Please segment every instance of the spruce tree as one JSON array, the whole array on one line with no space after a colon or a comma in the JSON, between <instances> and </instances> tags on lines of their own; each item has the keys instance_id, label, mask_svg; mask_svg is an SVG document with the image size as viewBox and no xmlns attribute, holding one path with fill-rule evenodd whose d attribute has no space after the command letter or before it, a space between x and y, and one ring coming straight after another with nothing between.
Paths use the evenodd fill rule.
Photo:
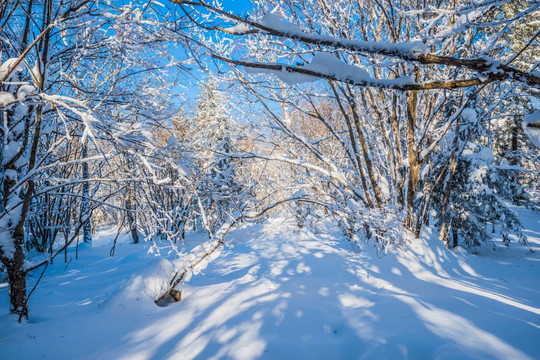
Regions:
<instances>
[{"instance_id":1,"label":"spruce tree","mask_svg":"<svg viewBox=\"0 0 540 360\"><path fill-rule=\"evenodd\" d=\"M219 79L211 75L205 81L201 82L199 88L200 92L197 101L195 120L195 145L198 152L199 165L202 172L199 185L199 189L209 229L212 233L225 222L228 214L234 211L238 206L241 192L240 187L237 183L235 173L235 162L231 159L231 155L234 151L234 143L232 133L232 121L229 115L228 104L224 94L219 88Z\"/></svg>"}]
</instances>

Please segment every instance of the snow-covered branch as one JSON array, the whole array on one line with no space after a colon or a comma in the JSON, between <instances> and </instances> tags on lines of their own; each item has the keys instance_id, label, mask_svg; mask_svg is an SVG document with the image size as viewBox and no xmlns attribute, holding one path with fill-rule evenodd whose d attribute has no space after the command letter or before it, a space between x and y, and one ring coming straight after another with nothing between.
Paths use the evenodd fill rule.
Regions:
<instances>
[{"instance_id":1,"label":"snow-covered branch","mask_svg":"<svg viewBox=\"0 0 540 360\"><path fill-rule=\"evenodd\" d=\"M457 56L447 56L430 53L430 47L420 41L406 41L398 43L388 43L373 41L361 41L353 39L343 39L328 35L322 35L303 32L297 24L283 22L273 14L267 14L259 21L252 21L227 12L203 1L198 2L178 0L170 0L174 3L180 4L186 15L190 15L184 6L203 7L227 20L250 27L250 31L240 33L225 31L233 35L242 35L260 34L264 36L278 37L318 48L325 48L329 51L347 51L360 55L364 54L394 57L402 60L424 65L437 65L460 68L474 71L477 75L473 78L462 80L453 79L444 81L433 80L420 84L400 79L379 80L367 78L364 70L358 69L355 74L351 74L351 67L342 70L343 66L336 67L336 61L331 61L326 69L321 68L321 63L318 58L319 54L315 55L311 64L303 67L272 63L266 63L228 58L218 53L211 53L212 57L232 64L271 71L279 76L279 72L286 72L340 81L359 86L367 86L408 90L451 89L474 86L482 83L495 81L514 80L532 87L540 88L540 74L521 70L485 56L478 58L461 58ZM495 1L477 7L488 10L496 5ZM447 30L454 35L458 34L463 30L460 26ZM223 31L221 27L209 27L201 25L208 30ZM481 16L484 12L477 11L476 16ZM468 11L465 17L471 16ZM309 68L312 63L314 68ZM540 6L536 4L534 8Z\"/></svg>"}]
</instances>

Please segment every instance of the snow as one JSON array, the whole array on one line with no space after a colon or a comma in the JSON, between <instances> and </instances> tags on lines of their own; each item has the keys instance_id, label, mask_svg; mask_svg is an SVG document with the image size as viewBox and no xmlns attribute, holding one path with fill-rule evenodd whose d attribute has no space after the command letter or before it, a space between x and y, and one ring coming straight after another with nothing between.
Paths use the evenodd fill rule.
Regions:
<instances>
[{"instance_id":1,"label":"snow","mask_svg":"<svg viewBox=\"0 0 540 360\"><path fill-rule=\"evenodd\" d=\"M175 148L179 146L179 144L177 138L175 136L171 135L168 139L166 147L171 148Z\"/></svg>"},{"instance_id":2,"label":"snow","mask_svg":"<svg viewBox=\"0 0 540 360\"><path fill-rule=\"evenodd\" d=\"M321 79L318 77L286 71L284 67L281 71L276 71L272 70L248 66L244 66L246 73L261 74L272 74L276 75L279 79L289 85L293 85L303 83L317 81ZM274 65L282 65L280 64L271 64Z\"/></svg>"},{"instance_id":3,"label":"snow","mask_svg":"<svg viewBox=\"0 0 540 360\"><path fill-rule=\"evenodd\" d=\"M307 69L319 72L324 72L328 69L334 69L336 72L339 68L340 75L346 78L350 78L351 80L362 81L370 78L369 73L365 70L361 68L355 66L349 65L339 60L338 58L331 54L325 53L317 53L314 57L311 63L306 67Z\"/></svg>"},{"instance_id":4,"label":"snow","mask_svg":"<svg viewBox=\"0 0 540 360\"><path fill-rule=\"evenodd\" d=\"M260 22L261 25L291 38L299 38L308 39L315 42L326 43L331 43L338 47L342 47L358 51L378 52L385 53L390 53L407 57L415 57L429 53L429 47L422 42L417 40L409 41L405 41L401 43L383 43L371 41L361 41L345 39L339 39L331 36L314 34L303 32L297 24L284 22L280 18L270 13L263 16Z\"/></svg>"},{"instance_id":5,"label":"snow","mask_svg":"<svg viewBox=\"0 0 540 360\"><path fill-rule=\"evenodd\" d=\"M229 33L237 34L241 34L246 32L250 30L250 27L247 25L243 23L241 23L232 27L226 28L226 31Z\"/></svg>"},{"instance_id":6,"label":"snow","mask_svg":"<svg viewBox=\"0 0 540 360\"><path fill-rule=\"evenodd\" d=\"M6 92L0 92L0 107L4 107L9 104L15 101L15 100L14 96L10 93Z\"/></svg>"},{"instance_id":7,"label":"snow","mask_svg":"<svg viewBox=\"0 0 540 360\"><path fill-rule=\"evenodd\" d=\"M475 110L471 108L465 108L461 113L462 118L467 122L471 122L472 123L476 122L477 116L477 114Z\"/></svg>"},{"instance_id":8,"label":"snow","mask_svg":"<svg viewBox=\"0 0 540 360\"><path fill-rule=\"evenodd\" d=\"M357 84L369 84L372 86L386 87L410 85L415 85L416 83L413 76L404 76L394 79L378 79L372 78L366 70L358 66L348 64L329 53L320 52L315 54L311 62L303 66L294 67L276 63L269 63L264 65L280 65L282 70L278 71L254 66L243 65L247 73L264 73L273 74L277 76L284 82L289 85L293 85L301 83L317 81L324 77L330 77L337 80ZM296 72L301 70L313 72L316 76ZM250 62L256 65L261 63Z\"/></svg>"},{"instance_id":9,"label":"snow","mask_svg":"<svg viewBox=\"0 0 540 360\"><path fill-rule=\"evenodd\" d=\"M4 213L0 217L0 249L6 259L13 259L16 250L12 235L14 228L20 219L22 210L21 199L13 192L8 198ZM6 175L14 175L11 171Z\"/></svg>"},{"instance_id":10,"label":"snow","mask_svg":"<svg viewBox=\"0 0 540 360\"><path fill-rule=\"evenodd\" d=\"M522 125L524 131L531 141L536 147L540 149L540 127L534 127L530 126L531 124L535 124L538 126L540 126L540 109L535 110L537 111L525 116Z\"/></svg>"},{"instance_id":11,"label":"snow","mask_svg":"<svg viewBox=\"0 0 540 360\"><path fill-rule=\"evenodd\" d=\"M17 92L17 99L22 100L23 100L30 95L36 94L38 92L37 91L34 86L30 85L24 85L20 87Z\"/></svg>"},{"instance_id":12,"label":"snow","mask_svg":"<svg viewBox=\"0 0 540 360\"><path fill-rule=\"evenodd\" d=\"M4 146L4 149L2 163L4 165L9 163L19 152L22 148L22 146L19 142L11 140L9 143Z\"/></svg>"},{"instance_id":13,"label":"snow","mask_svg":"<svg viewBox=\"0 0 540 360\"><path fill-rule=\"evenodd\" d=\"M9 71L18 60L18 58L10 58L0 65L0 79L3 79L7 74L8 76L5 81L10 82L14 77L17 73L23 70L23 65L21 61L8 75Z\"/></svg>"},{"instance_id":14,"label":"snow","mask_svg":"<svg viewBox=\"0 0 540 360\"><path fill-rule=\"evenodd\" d=\"M475 161L479 163L491 164L494 160L494 155L492 149L488 147L482 147L477 144L473 143L468 143L466 147L463 152L464 157L465 157L472 161Z\"/></svg>"},{"instance_id":15,"label":"snow","mask_svg":"<svg viewBox=\"0 0 540 360\"><path fill-rule=\"evenodd\" d=\"M183 301L159 308L152 301L169 279L168 275L179 266L179 259L158 259L147 253L146 246L129 244L127 234L119 239L114 258L108 255L114 232L98 233L92 246L80 245L78 261L74 260L74 249L70 249L68 264L58 259L50 266L30 301L30 323L20 325L8 314L7 284L0 284L0 303L3 313L0 317L0 351L3 359L11 360L32 358L55 359L315 359L534 359L540 357L540 270L540 217L533 211L518 209L535 254L518 245L506 247L496 242L497 251L481 247L475 256L460 248L448 252L428 229L421 239L413 240L405 247L382 256L369 243L356 253L336 229L325 223L318 224L316 229L298 229L294 223L282 218L269 219L263 224L247 225L228 234L226 244L188 282L180 285ZM192 252L182 260L191 261L216 246L201 233L188 235L186 241ZM39 270L32 274L30 287L40 274Z\"/></svg>"},{"instance_id":16,"label":"snow","mask_svg":"<svg viewBox=\"0 0 540 360\"><path fill-rule=\"evenodd\" d=\"M157 298L168 289L168 284L173 273L174 267L173 263L167 259L155 257L148 265L144 267L141 271L134 274L127 280L121 284L117 290L105 303L104 308L124 308L130 305L133 310L137 311L139 307L139 301L152 305Z\"/></svg>"},{"instance_id":17,"label":"snow","mask_svg":"<svg viewBox=\"0 0 540 360\"><path fill-rule=\"evenodd\" d=\"M261 20L260 24L266 27L290 34L295 34L302 33L298 25L291 23L282 22L280 18L273 14L270 13L263 16Z\"/></svg>"},{"instance_id":18,"label":"snow","mask_svg":"<svg viewBox=\"0 0 540 360\"><path fill-rule=\"evenodd\" d=\"M12 180L16 180L17 178L17 171L13 169L6 169L5 172L5 177L8 179Z\"/></svg>"},{"instance_id":19,"label":"snow","mask_svg":"<svg viewBox=\"0 0 540 360\"><path fill-rule=\"evenodd\" d=\"M6 258L12 259L15 253L15 247L12 239L10 230L8 226L8 221L10 218L9 216L5 216L0 219L0 249L3 253Z\"/></svg>"}]
</instances>

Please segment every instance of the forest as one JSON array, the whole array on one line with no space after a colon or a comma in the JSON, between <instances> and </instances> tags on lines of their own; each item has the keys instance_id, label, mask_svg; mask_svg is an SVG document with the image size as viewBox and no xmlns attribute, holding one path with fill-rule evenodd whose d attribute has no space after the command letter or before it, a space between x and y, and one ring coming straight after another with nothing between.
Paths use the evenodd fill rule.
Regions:
<instances>
[{"instance_id":1,"label":"forest","mask_svg":"<svg viewBox=\"0 0 540 360\"><path fill-rule=\"evenodd\" d=\"M36 355L58 359L319 358L470 358L533 359L540 356L540 293L538 269L540 239L540 0L239 0L0 0L0 307L0 359L21 359ZM150 335L178 340L172 345L129 342L152 328L129 317L145 312L169 331ZM62 337L77 333L70 318L98 339L83 346L46 337L52 327L63 328ZM113 329L127 338L113 345L103 334L106 318L126 323ZM420 327L425 346L405 336L407 330L387 333L395 325ZM204 301L231 316L211 323L211 316L199 318ZM86 304L84 317L78 307L52 318L53 309L79 302ZM385 313L398 314L402 305L409 309L393 323L379 320ZM504 315L494 321L489 312L473 315L470 305ZM292 305L277 325L268 325L280 310ZM425 314L419 299L441 308ZM353 285L364 289L364 295L351 295ZM515 333L507 341L503 327ZM72 291L59 291L68 282Z\"/></svg>"}]
</instances>

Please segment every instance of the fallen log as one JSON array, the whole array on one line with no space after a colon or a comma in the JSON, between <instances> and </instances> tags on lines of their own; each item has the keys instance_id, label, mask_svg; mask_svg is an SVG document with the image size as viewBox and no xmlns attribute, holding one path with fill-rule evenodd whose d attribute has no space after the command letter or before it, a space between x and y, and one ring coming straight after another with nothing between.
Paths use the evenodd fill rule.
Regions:
<instances>
[{"instance_id":1,"label":"fallen log","mask_svg":"<svg viewBox=\"0 0 540 360\"><path fill-rule=\"evenodd\" d=\"M206 259L217 251L220 247L224 245L224 238L235 225L244 220L252 220L260 217L274 208L288 202L295 201L304 201L316 203L316 201L308 200L303 196L293 196L293 197L281 200L268 206L259 212L251 215L240 215L231 222L223 225L213 237L217 239L215 245L200 258L193 263L185 267L183 271L179 273L178 270L174 273L172 278L169 282L169 286L167 290L158 297L154 302L158 304L164 300L169 295L176 301L181 301L181 291L176 290L175 287L185 278L189 271L190 271Z\"/></svg>"}]
</instances>

